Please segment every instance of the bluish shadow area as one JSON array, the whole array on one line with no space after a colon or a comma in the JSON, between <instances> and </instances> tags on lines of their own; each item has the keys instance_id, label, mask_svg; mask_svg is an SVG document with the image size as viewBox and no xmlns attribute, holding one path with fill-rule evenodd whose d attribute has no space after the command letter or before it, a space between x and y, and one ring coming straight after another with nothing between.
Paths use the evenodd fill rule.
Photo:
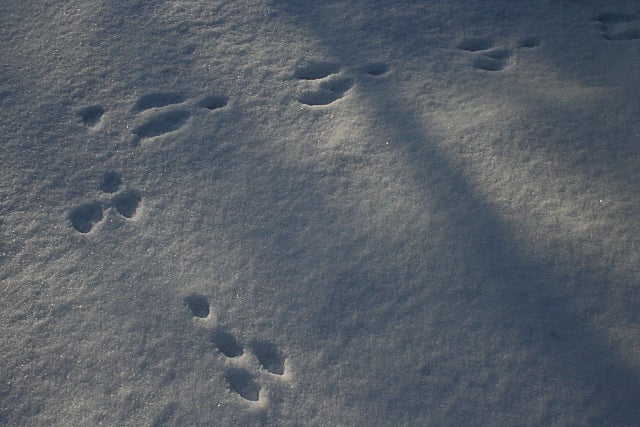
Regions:
<instances>
[{"instance_id":1,"label":"bluish shadow area","mask_svg":"<svg viewBox=\"0 0 640 427\"><path fill-rule=\"evenodd\" d=\"M561 270L567 274L563 277L552 274L551 269L557 260L547 259L548 265L530 261L535 255L528 251L528 242L515 240L509 226L502 221L500 213L482 199L449 162L446 155L436 148L437 142L432 135L422 134L416 139L416 130L421 129L420 121L401 99L373 94L367 100L376 117L385 117L383 125L395 135L417 182L439 182L438 192L429 191L428 196L449 213L451 240L458 243L462 259L472 269L477 269L487 282L458 295L461 300L479 319L498 319L505 331L515 331L523 348L533 349L550 364L541 370L549 369L557 380L571 388L593 390L594 398L602 408L602 418L591 420L595 423L629 425L640 416L640 386L638 373L619 358L617 351L594 335L588 325L594 319L576 307L575 300L563 290L571 283L579 282L584 292L604 286L625 287L626 283L618 283L604 271L586 270L581 266L562 265ZM396 111L393 116L385 115L384 111Z\"/></svg>"},{"instance_id":2,"label":"bluish shadow area","mask_svg":"<svg viewBox=\"0 0 640 427\"><path fill-rule=\"evenodd\" d=\"M395 150L404 158L414 180L432 202L448 214L448 239L455 245L463 264L459 269L473 271L482 282L457 295L458 307L468 311L470 317L489 327L498 325L495 335L514 333L520 348L536 355L532 371L539 375L539 381L557 384L557 395L550 398L569 403L572 397L562 396L569 390L589 390L589 402L577 403L577 409L591 404L598 408L587 421L594 425L633 425L640 417L640 385L638 372L621 358L614 347L598 338L589 327L594 315L576 307L573 295L562 291L571 283L582 283L577 289L585 293L603 286L620 287L629 286L605 271L564 264L552 274L551 268L557 260L537 256L535 262L527 241L518 241L509 225L504 222L500 212L483 199L451 161L450 155L439 148L437 137L424 129L429 125L410 107L411 103L397 96L371 92L361 97L383 133L393 136ZM396 52L410 52L418 42L412 33L417 23L408 15L408 21L385 21L385 14L372 1L370 10L363 7L362 14L373 13L371 20L360 17L363 23L354 35L348 26L341 35L329 38L330 26L325 24L331 13L341 14L340 2L302 3L291 1L273 1L272 6L286 13L303 29L318 36L317 41L337 60L350 63L361 47L364 30L383 26L393 36L385 39ZM335 286L325 290L328 297L317 318L318 328L328 334L337 333L354 313L385 304L375 294L396 280L399 293L403 293L401 267L385 276L376 274L355 262L353 271L325 273L335 277ZM421 415L420 394L429 392L427 387L401 401L394 391L403 385L389 386L388 407L379 415L388 420L410 420ZM517 412L519 408L508 401L492 404L494 412ZM403 275L421 267L406 259ZM388 8L409 8L413 2L393 2ZM349 259L347 246L342 253L333 253L333 260ZM478 422L473 413L467 413L463 420ZM526 385L521 389L512 389L514 394L526 395ZM385 401L385 397L373 394L371 402ZM457 409L462 413L468 410L461 403ZM527 420L527 414L518 414L520 421ZM428 188L429 183L439 183L435 188ZM286 244L278 250L286 250Z\"/></svg>"}]
</instances>

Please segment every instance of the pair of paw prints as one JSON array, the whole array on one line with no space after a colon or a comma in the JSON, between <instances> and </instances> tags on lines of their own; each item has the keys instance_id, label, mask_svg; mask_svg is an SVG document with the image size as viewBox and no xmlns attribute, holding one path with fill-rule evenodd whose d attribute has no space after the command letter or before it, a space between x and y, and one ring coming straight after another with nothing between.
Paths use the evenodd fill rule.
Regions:
<instances>
[{"instance_id":1,"label":"pair of paw prints","mask_svg":"<svg viewBox=\"0 0 640 427\"><path fill-rule=\"evenodd\" d=\"M636 15L620 13L602 13L594 18L600 28L603 37L607 40L617 41L628 40L635 40L640 39L640 18Z\"/></svg>"},{"instance_id":2,"label":"pair of paw prints","mask_svg":"<svg viewBox=\"0 0 640 427\"><path fill-rule=\"evenodd\" d=\"M284 379L286 371L285 357L281 350L273 343L262 340L250 340L246 349L235 336L222 328L217 327L212 330L210 338L211 343L218 354L225 358L226 362L224 377L229 390L248 403L262 405L266 404L266 397L260 382L271 382ZM210 307L208 300L205 296L197 294L191 294L184 299L184 303L194 317L203 319L209 317ZM257 361L258 367L252 370L252 361Z\"/></svg>"},{"instance_id":3,"label":"pair of paw prints","mask_svg":"<svg viewBox=\"0 0 640 427\"><path fill-rule=\"evenodd\" d=\"M510 49L500 47L496 47L494 41L489 38L465 38L456 46L461 50L471 52L475 54L472 64L476 69L493 72L504 70L509 64L512 53ZM519 48L533 48L540 45L540 40L536 37L527 37L519 40L517 44Z\"/></svg>"},{"instance_id":4,"label":"pair of paw prints","mask_svg":"<svg viewBox=\"0 0 640 427\"><path fill-rule=\"evenodd\" d=\"M299 102L305 105L312 106L321 106L328 105L344 97L354 84L354 79L345 75L339 64L328 62L312 62L294 71L294 77L307 85L311 83L312 89L307 89L302 92L298 98ZM371 76L379 76L385 74L388 70L387 65L382 63L375 63L364 66L358 71Z\"/></svg>"},{"instance_id":5,"label":"pair of paw prints","mask_svg":"<svg viewBox=\"0 0 640 427\"><path fill-rule=\"evenodd\" d=\"M140 140L152 138L176 131L184 125L193 113L194 109L216 110L225 107L228 102L228 97L223 95L208 95L194 101L177 92L150 92L140 96L135 100L132 110L136 117L136 124L131 131L134 137L134 144ZM97 104L81 108L77 112L79 122L90 128L95 129L99 128L105 113L105 108Z\"/></svg>"},{"instance_id":6,"label":"pair of paw prints","mask_svg":"<svg viewBox=\"0 0 640 427\"><path fill-rule=\"evenodd\" d=\"M141 196L137 191L128 189L120 191L122 180L119 174L115 172L108 172L103 175L99 188L100 191L108 196L101 201L95 201L83 204L73 209L69 215L69 219L73 228L80 233L89 233L93 227L102 221L104 211L113 208L118 214L126 219L130 219L134 217L141 201Z\"/></svg>"},{"instance_id":7,"label":"pair of paw prints","mask_svg":"<svg viewBox=\"0 0 640 427\"><path fill-rule=\"evenodd\" d=\"M228 102L228 97L221 95L209 95L194 101L190 100L185 96L176 92L152 92L141 95L134 103L133 111L137 116L137 125L133 126L134 143L139 140L152 138L176 131L182 127L192 115L194 108L201 108L209 110L216 110L225 107Z\"/></svg>"}]
</instances>

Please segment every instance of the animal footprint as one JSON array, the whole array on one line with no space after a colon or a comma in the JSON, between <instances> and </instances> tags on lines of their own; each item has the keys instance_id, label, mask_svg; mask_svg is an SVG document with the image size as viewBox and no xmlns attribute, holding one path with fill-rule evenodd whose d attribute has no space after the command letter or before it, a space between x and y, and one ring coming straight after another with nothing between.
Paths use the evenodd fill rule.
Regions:
<instances>
[{"instance_id":1,"label":"animal footprint","mask_svg":"<svg viewBox=\"0 0 640 427\"><path fill-rule=\"evenodd\" d=\"M228 97L223 95L209 95L201 99L197 104L198 107L203 108L210 110L214 110L225 107L228 102Z\"/></svg>"},{"instance_id":2,"label":"animal footprint","mask_svg":"<svg viewBox=\"0 0 640 427\"><path fill-rule=\"evenodd\" d=\"M304 104L311 106L327 105L332 103L343 97L348 90L353 86L353 80L348 78L334 78L320 83L319 88L315 90L305 92L299 97L299 101Z\"/></svg>"},{"instance_id":3,"label":"animal footprint","mask_svg":"<svg viewBox=\"0 0 640 427\"><path fill-rule=\"evenodd\" d=\"M278 375L283 375L285 371L285 359L284 357L275 344L264 341L253 341L250 346L254 354L264 369L273 374Z\"/></svg>"},{"instance_id":4,"label":"animal footprint","mask_svg":"<svg viewBox=\"0 0 640 427\"><path fill-rule=\"evenodd\" d=\"M252 352L259 364L267 372L262 374L259 371L253 374L248 370L240 367L233 363L233 361L246 353L234 336L226 332L219 331L214 334L212 339L218 351L226 357L232 362L232 366L226 370L225 378L231 390L238 394L244 399L251 402L259 401L261 388L258 377L261 375L270 375L283 376L285 372L285 357L275 344L265 341L253 341L250 345L249 356ZM263 381L270 381L270 378L263 378Z\"/></svg>"},{"instance_id":5,"label":"animal footprint","mask_svg":"<svg viewBox=\"0 0 640 427\"><path fill-rule=\"evenodd\" d=\"M315 106L328 105L343 97L346 92L352 87L353 83L351 79L336 76L340 71L340 65L328 62L313 62L308 65L298 69L294 74L297 79L306 81L310 81L314 83L315 88L304 92L299 96L298 100L303 104L311 106Z\"/></svg>"},{"instance_id":6,"label":"animal footprint","mask_svg":"<svg viewBox=\"0 0 640 427\"><path fill-rule=\"evenodd\" d=\"M111 172L106 172L103 176L101 183L99 187L100 190L106 193L113 193L117 192L119 188L122 183L121 177L115 172L109 171Z\"/></svg>"},{"instance_id":7,"label":"animal footprint","mask_svg":"<svg viewBox=\"0 0 640 427\"><path fill-rule=\"evenodd\" d=\"M194 317L200 318L204 318L208 317L210 310L210 306L208 301L206 297L202 295L198 294L191 294L184 299L184 303L190 310Z\"/></svg>"},{"instance_id":8,"label":"animal footprint","mask_svg":"<svg viewBox=\"0 0 640 427\"><path fill-rule=\"evenodd\" d=\"M495 47L493 41L488 38L465 38L457 45L458 49L474 53L476 55L472 63L474 68L490 72L500 71L506 68L508 61L511 56L511 51L508 49ZM540 43L533 38L525 40L521 47L525 47L524 44L530 45L528 47L533 47Z\"/></svg>"},{"instance_id":9,"label":"animal footprint","mask_svg":"<svg viewBox=\"0 0 640 427\"><path fill-rule=\"evenodd\" d=\"M302 80L316 80L325 78L331 75L337 74L340 70L340 66L336 63L324 62L313 62L308 65L298 69L294 74L295 77Z\"/></svg>"},{"instance_id":10,"label":"animal footprint","mask_svg":"<svg viewBox=\"0 0 640 427\"><path fill-rule=\"evenodd\" d=\"M216 331L212 337L212 341L220 353L229 358L233 358L241 356L244 354L244 350L240 344L236 340L234 336L229 333L222 331Z\"/></svg>"},{"instance_id":11,"label":"animal footprint","mask_svg":"<svg viewBox=\"0 0 640 427\"><path fill-rule=\"evenodd\" d=\"M539 46L541 42L539 38L534 36L530 37L528 37L522 38L518 40L518 47L523 48L533 48Z\"/></svg>"},{"instance_id":12,"label":"animal footprint","mask_svg":"<svg viewBox=\"0 0 640 427\"><path fill-rule=\"evenodd\" d=\"M458 45L459 49L471 52L475 52L480 51L487 50L493 47L495 43L491 39L487 38L464 38Z\"/></svg>"},{"instance_id":13,"label":"animal footprint","mask_svg":"<svg viewBox=\"0 0 640 427\"><path fill-rule=\"evenodd\" d=\"M276 379L281 380L286 370L286 358L283 352L272 342L261 340L252 340L246 350L241 342L231 333L221 328L215 328L210 335L210 340L217 353L223 357L226 364L223 377L230 391L236 394L245 401L251 404L259 403L263 407L267 402L267 398L262 395L262 384L272 382ZM194 293L185 297L183 301L185 306L190 312L193 317L202 319L210 317L210 305L206 296Z\"/></svg>"},{"instance_id":14,"label":"animal footprint","mask_svg":"<svg viewBox=\"0 0 640 427\"><path fill-rule=\"evenodd\" d=\"M179 109L157 113L145 119L141 124L134 128L133 133L139 137L144 138L151 138L175 131L182 127L190 116L188 111L180 109Z\"/></svg>"},{"instance_id":15,"label":"animal footprint","mask_svg":"<svg viewBox=\"0 0 640 427\"><path fill-rule=\"evenodd\" d=\"M387 73L389 69L388 65L384 63L372 63L364 66L360 68L360 71L367 75L372 76L379 76L383 75Z\"/></svg>"},{"instance_id":16,"label":"animal footprint","mask_svg":"<svg viewBox=\"0 0 640 427\"><path fill-rule=\"evenodd\" d=\"M137 210L139 204L141 200L141 195L136 191L132 190L128 190L115 196L112 200L113 206L119 214L128 219L133 218Z\"/></svg>"},{"instance_id":17,"label":"animal footprint","mask_svg":"<svg viewBox=\"0 0 640 427\"><path fill-rule=\"evenodd\" d=\"M93 128L99 124L104 113L104 108L99 105L93 105L82 108L77 112L80 122L88 127Z\"/></svg>"},{"instance_id":18,"label":"animal footprint","mask_svg":"<svg viewBox=\"0 0 640 427\"><path fill-rule=\"evenodd\" d=\"M136 101L134 105L134 111L139 112L155 108L160 108L175 104L179 104L185 101L185 97L179 93L171 92L151 92L140 96Z\"/></svg>"},{"instance_id":19,"label":"animal footprint","mask_svg":"<svg viewBox=\"0 0 640 427\"><path fill-rule=\"evenodd\" d=\"M133 128L132 133L139 139L149 139L161 136L177 131L185 125L193 113L193 107L211 110L216 110L225 107L228 102L228 97L220 95L212 95L206 96L199 100L193 105L187 97L177 92L152 92L141 95L134 103L133 111L142 116L138 124Z\"/></svg>"},{"instance_id":20,"label":"animal footprint","mask_svg":"<svg viewBox=\"0 0 640 427\"><path fill-rule=\"evenodd\" d=\"M133 218L141 201L141 196L137 191L131 190L127 190L116 195L110 200L86 203L72 210L69 215L69 219L74 229L79 232L85 234L90 232L94 226L101 222L104 216L104 211L112 207L123 217L127 219ZM106 194L112 194L118 192L122 183L120 175L115 172L111 171L104 174L98 188L102 192Z\"/></svg>"},{"instance_id":21,"label":"animal footprint","mask_svg":"<svg viewBox=\"0 0 640 427\"><path fill-rule=\"evenodd\" d=\"M511 54L509 50L499 48L486 51L480 56L479 56L472 62L475 68L487 71L500 71L504 69Z\"/></svg>"},{"instance_id":22,"label":"animal footprint","mask_svg":"<svg viewBox=\"0 0 640 427\"><path fill-rule=\"evenodd\" d=\"M233 361L245 355L245 350L233 335L225 331L219 330L212 335L212 341L218 352L224 356L232 363L230 367L226 369L225 378L230 389L244 399L251 402L257 402L260 398L260 394L261 388L259 380L260 371L253 374L245 367L241 367ZM250 345L250 352L254 355L261 367L270 374L281 376L285 373L285 359L283 355L275 344L264 341L253 341Z\"/></svg>"},{"instance_id":23,"label":"animal footprint","mask_svg":"<svg viewBox=\"0 0 640 427\"><path fill-rule=\"evenodd\" d=\"M304 105L313 106L325 106L331 104L344 97L354 84L354 78L344 76L341 65L331 62L313 62L294 71L294 77L302 81L312 83L312 89L306 90L299 95L298 101ZM370 63L357 70L369 76L380 76L388 72L388 66L383 63Z\"/></svg>"},{"instance_id":24,"label":"animal footprint","mask_svg":"<svg viewBox=\"0 0 640 427\"><path fill-rule=\"evenodd\" d=\"M593 19L598 22L603 36L607 40L617 41L628 40L633 40L640 39L640 19L635 15L620 13L602 13Z\"/></svg>"},{"instance_id":25,"label":"animal footprint","mask_svg":"<svg viewBox=\"0 0 640 427\"><path fill-rule=\"evenodd\" d=\"M80 233L89 233L93 227L103 219L103 206L98 202L93 202L91 203L84 204L72 210L69 216L72 226Z\"/></svg>"},{"instance_id":26,"label":"animal footprint","mask_svg":"<svg viewBox=\"0 0 640 427\"><path fill-rule=\"evenodd\" d=\"M254 377L246 369L233 367L228 369L225 374L225 378L230 387L231 390L239 395L244 399L251 402L255 402L259 401L261 388Z\"/></svg>"}]
</instances>

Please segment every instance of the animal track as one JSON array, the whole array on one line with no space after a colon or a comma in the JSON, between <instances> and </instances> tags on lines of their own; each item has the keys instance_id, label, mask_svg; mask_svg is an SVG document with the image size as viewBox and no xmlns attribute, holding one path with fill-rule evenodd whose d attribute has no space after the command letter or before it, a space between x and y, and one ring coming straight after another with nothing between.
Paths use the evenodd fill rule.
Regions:
<instances>
[{"instance_id":1,"label":"animal track","mask_svg":"<svg viewBox=\"0 0 640 427\"><path fill-rule=\"evenodd\" d=\"M252 402L256 402L259 400L261 388L254 377L245 369L232 367L228 369L225 374L225 378L229 385L232 391L238 394L245 399Z\"/></svg>"},{"instance_id":2,"label":"animal track","mask_svg":"<svg viewBox=\"0 0 640 427\"><path fill-rule=\"evenodd\" d=\"M343 97L346 91L351 87L352 83L347 79L336 77L340 70L339 64L324 62L313 62L308 65L299 69L294 73L294 77L301 80L312 81L321 80L333 77L330 81L321 81L314 89L303 92L298 99L302 104L313 106L328 105Z\"/></svg>"},{"instance_id":3,"label":"animal track","mask_svg":"<svg viewBox=\"0 0 640 427\"><path fill-rule=\"evenodd\" d=\"M99 105L93 105L82 108L78 111L78 115L81 122L85 125L89 127L93 127L97 125L100 121L104 113L104 108Z\"/></svg>"},{"instance_id":4,"label":"animal track","mask_svg":"<svg viewBox=\"0 0 640 427\"><path fill-rule=\"evenodd\" d=\"M78 232L87 233L92 229L94 225L100 222L103 218L103 210L102 205L98 202L92 202L80 206L71 211L70 216L70 220L72 225Z\"/></svg>"},{"instance_id":5,"label":"animal track","mask_svg":"<svg viewBox=\"0 0 640 427\"><path fill-rule=\"evenodd\" d=\"M210 310L210 306L207 298L199 294L191 294L184 299L185 304L191 311L194 316L200 318L206 318L209 314Z\"/></svg>"},{"instance_id":6,"label":"animal track","mask_svg":"<svg viewBox=\"0 0 640 427\"><path fill-rule=\"evenodd\" d=\"M473 64L475 68L487 71L499 71L504 69L511 54L509 50L505 49L494 49L485 52L474 60Z\"/></svg>"},{"instance_id":7,"label":"animal track","mask_svg":"<svg viewBox=\"0 0 640 427\"><path fill-rule=\"evenodd\" d=\"M253 341L250 346L253 352L263 368L275 375L283 375L285 368L284 364L285 360L283 356L275 344L264 341Z\"/></svg>"},{"instance_id":8,"label":"animal track","mask_svg":"<svg viewBox=\"0 0 640 427\"><path fill-rule=\"evenodd\" d=\"M137 138L144 139L148 139L164 135L178 130L183 127L191 116L193 111L193 107L215 110L225 107L228 102L228 97L221 95L210 95L202 98L194 103L190 103L187 97L179 93L173 92L152 92L141 95L135 102L133 107L133 111L143 115L141 120L138 125L133 128L132 132Z\"/></svg>"},{"instance_id":9,"label":"animal track","mask_svg":"<svg viewBox=\"0 0 640 427\"><path fill-rule=\"evenodd\" d=\"M112 201L113 205L118 212L119 213L126 218L132 218L135 214L138 206L141 200L141 195L136 191L132 190L128 190L115 196Z\"/></svg>"},{"instance_id":10,"label":"animal track","mask_svg":"<svg viewBox=\"0 0 640 427\"><path fill-rule=\"evenodd\" d=\"M173 110L158 113L150 117L132 131L134 134L142 138L150 138L172 132L182 127L190 116L189 112L185 110Z\"/></svg>"},{"instance_id":11,"label":"animal track","mask_svg":"<svg viewBox=\"0 0 640 427\"><path fill-rule=\"evenodd\" d=\"M222 331L217 331L212 337L212 341L216 347L219 351L221 353L227 357L232 358L241 356L244 354L244 350L240 344L236 340L234 336L229 333Z\"/></svg>"},{"instance_id":12,"label":"animal track","mask_svg":"<svg viewBox=\"0 0 640 427\"><path fill-rule=\"evenodd\" d=\"M599 24L603 37L608 40L616 41L640 39L640 20L637 15L626 14L622 13L602 13L594 18Z\"/></svg>"},{"instance_id":13,"label":"animal track","mask_svg":"<svg viewBox=\"0 0 640 427\"><path fill-rule=\"evenodd\" d=\"M489 38L465 38L457 45L458 49L476 54L471 64L477 69L494 72L503 70L507 67L511 54L511 50L504 48L496 48L494 42ZM523 48L532 48L537 46L541 43L537 37L521 38L517 46Z\"/></svg>"},{"instance_id":14,"label":"animal track","mask_svg":"<svg viewBox=\"0 0 640 427\"><path fill-rule=\"evenodd\" d=\"M364 66L361 69L362 72L371 76L379 76L384 74L387 73L387 72L389 68L387 64L381 63L372 63Z\"/></svg>"},{"instance_id":15,"label":"animal track","mask_svg":"<svg viewBox=\"0 0 640 427\"><path fill-rule=\"evenodd\" d=\"M341 70L340 64L329 62L313 62L294 71L294 77L300 80L310 82L313 86L311 90L306 90L299 95L298 100L301 103L310 106L323 106L328 105L344 97L354 84L354 79L340 74ZM370 76L379 76L385 74L388 70L388 66L383 63L372 63L360 68L359 72L363 73Z\"/></svg>"},{"instance_id":16,"label":"animal track","mask_svg":"<svg viewBox=\"0 0 640 427\"><path fill-rule=\"evenodd\" d=\"M225 107L228 102L228 97L220 95L212 95L202 98L197 104L199 107L208 109L209 110L213 110Z\"/></svg>"},{"instance_id":17,"label":"animal track","mask_svg":"<svg viewBox=\"0 0 640 427\"><path fill-rule=\"evenodd\" d=\"M340 66L336 63L322 62L313 62L308 65L304 67L298 69L294 74L296 78L304 80L316 80L325 78L331 75L337 74L340 70Z\"/></svg>"},{"instance_id":18,"label":"animal track","mask_svg":"<svg viewBox=\"0 0 640 427\"><path fill-rule=\"evenodd\" d=\"M95 201L81 205L71 211L69 215L69 219L73 228L77 231L85 234L90 232L94 226L101 222L104 217L104 211L112 207L123 217L127 219L133 218L141 201L141 197L139 193L133 190L127 190L123 192L115 195L112 199L105 202ZM109 194L117 193L122 183L121 175L111 171L104 174L98 188L102 192Z\"/></svg>"},{"instance_id":19,"label":"animal track","mask_svg":"<svg viewBox=\"0 0 640 427\"><path fill-rule=\"evenodd\" d=\"M534 36L533 37L529 37L521 38L518 42L518 47L523 48L533 48L539 46L541 42L539 38Z\"/></svg>"},{"instance_id":20,"label":"animal track","mask_svg":"<svg viewBox=\"0 0 640 427\"><path fill-rule=\"evenodd\" d=\"M154 92L150 93L144 94L137 99L134 105L134 111L140 112L148 109L165 107L166 106L181 103L185 101L185 97L179 93L169 92Z\"/></svg>"},{"instance_id":21,"label":"animal track","mask_svg":"<svg viewBox=\"0 0 640 427\"><path fill-rule=\"evenodd\" d=\"M346 92L353 86L353 81L348 78L336 78L325 82L321 82L319 88L316 90L305 92L300 96L299 101L304 104L312 106L327 105L343 97Z\"/></svg>"},{"instance_id":22,"label":"animal track","mask_svg":"<svg viewBox=\"0 0 640 427\"><path fill-rule=\"evenodd\" d=\"M151 92L140 95L135 101L132 107L133 112L142 115L137 125L133 127L132 133L136 137L131 141L135 144L140 139L148 139L167 134L178 130L188 121L192 114L194 108L200 108L208 110L215 110L225 107L228 103L228 97L214 94L205 96L200 99L190 103L184 95L176 92ZM104 217L104 211L112 208L121 216L127 219L134 218L142 198L139 192L129 189L119 193L123 181L116 172L106 172L103 177L97 189L106 194L114 194L109 201L95 201L78 206L70 212L68 218L73 228L77 231L84 234L89 233ZM104 108L99 105L91 105L79 109L76 113L80 122L89 127L94 127L99 124L104 114Z\"/></svg>"},{"instance_id":23,"label":"animal track","mask_svg":"<svg viewBox=\"0 0 640 427\"><path fill-rule=\"evenodd\" d=\"M102 181L99 188L102 191L106 193L113 193L117 192L122 182L121 177L116 173L111 171L104 174Z\"/></svg>"},{"instance_id":24,"label":"animal track","mask_svg":"<svg viewBox=\"0 0 640 427\"><path fill-rule=\"evenodd\" d=\"M489 58L492 59L500 61L505 60L509 58L511 54L509 50L505 49L493 49L483 53L484 56Z\"/></svg>"},{"instance_id":25,"label":"animal track","mask_svg":"<svg viewBox=\"0 0 640 427\"><path fill-rule=\"evenodd\" d=\"M245 369L234 366L227 369L225 376L230 389L245 399L254 402L259 400L261 388L256 377ZM263 341L253 341L250 346L251 350L261 366L268 372L273 375L282 376L285 372L285 358L274 343ZM245 351L232 334L222 331L217 331L213 337L213 341L220 353L232 360L243 355Z\"/></svg>"},{"instance_id":26,"label":"animal track","mask_svg":"<svg viewBox=\"0 0 640 427\"><path fill-rule=\"evenodd\" d=\"M263 400L261 395L262 387L260 383L273 381L274 378L283 377L286 369L286 358L282 351L274 344L268 341L260 340L251 341L247 352L237 337L226 330L216 327L210 335L210 340L218 354L223 355L226 365L223 377L230 390L249 403L254 403ZM209 317L210 306L207 298L203 295L194 293L184 298L184 304L195 318L205 318ZM253 373L250 368L251 355L264 370L259 369Z\"/></svg>"},{"instance_id":27,"label":"animal track","mask_svg":"<svg viewBox=\"0 0 640 427\"><path fill-rule=\"evenodd\" d=\"M485 50L492 48L494 46L494 42L490 39L486 38L465 38L458 44L458 48L466 51L473 52Z\"/></svg>"}]
</instances>

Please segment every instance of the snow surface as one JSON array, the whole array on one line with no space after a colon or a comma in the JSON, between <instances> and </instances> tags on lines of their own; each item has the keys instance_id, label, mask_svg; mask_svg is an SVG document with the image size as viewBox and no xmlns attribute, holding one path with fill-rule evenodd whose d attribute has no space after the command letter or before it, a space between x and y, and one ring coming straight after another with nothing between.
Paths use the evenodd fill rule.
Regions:
<instances>
[{"instance_id":1,"label":"snow surface","mask_svg":"<svg viewBox=\"0 0 640 427\"><path fill-rule=\"evenodd\" d=\"M383 1L205 0L159 1L3 0L0 4L0 301L0 425L362 426L638 425L640 418L640 197L640 6L636 0L600 1L543 0L528 2L501 0Z\"/></svg>"}]
</instances>

